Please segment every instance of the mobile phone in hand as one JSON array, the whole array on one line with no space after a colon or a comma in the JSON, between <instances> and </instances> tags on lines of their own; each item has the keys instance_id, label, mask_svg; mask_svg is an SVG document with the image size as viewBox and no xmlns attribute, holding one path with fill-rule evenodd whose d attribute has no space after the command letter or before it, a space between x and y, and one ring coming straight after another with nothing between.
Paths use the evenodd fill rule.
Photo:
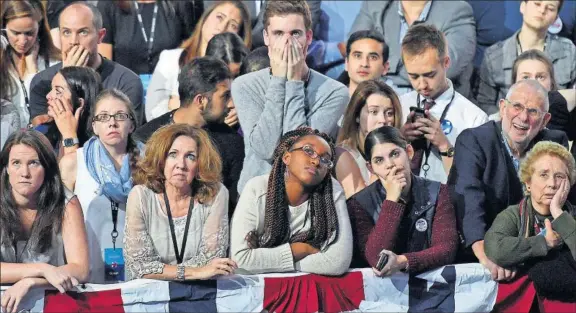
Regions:
<instances>
[{"instance_id":1,"label":"mobile phone in hand","mask_svg":"<svg viewBox=\"0 0 576 313\"><path fill-rule=\"evenodd\" d=\"M375 267L378 271L382 271L384 267L385 267L388 262L389 256L386 254L385 253L381 253L378 261Z\"/></svg>"},{"instance_id":2,"label":"mobile phone in hand","mask_svg":"<svg viewBox=\"0 0 576 313\"><path fill-rule=\"evenodd\" d=\"M410 106L410 112L414 112L414 114L411 122L413 123L414 122L420 118L425 118L426 116L425 110L421 108L412 106L411 108Z\"/></svg>"}]
</instances>

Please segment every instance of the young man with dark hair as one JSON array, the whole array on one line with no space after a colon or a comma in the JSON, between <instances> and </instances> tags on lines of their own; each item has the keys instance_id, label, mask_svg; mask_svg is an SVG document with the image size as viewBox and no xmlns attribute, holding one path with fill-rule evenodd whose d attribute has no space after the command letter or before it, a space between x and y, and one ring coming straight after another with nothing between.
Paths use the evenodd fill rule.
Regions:
<instances>
[{"instance_id":1,"label":"young man with dark hair","mask_svg":"<svg viewBox=\"0 0 576 313\"><path fill-rule=\"evenodd\" d=\"M434 25L419 24L411 27L403 39L402 44L402 59L411 84L414 90L400 97L405 122L401 130L407 140L411 141L415 150L415 154L412 160L412 170L414 174L433 180L445 183L452 164L456 139L462 130L481 125L488 121L487 115L475 105L455 90L452 81L446 77L451 61L444 35ZM422 110L419 115L412 107Z\"/></svg>"},{"instance_id":2,"label":"young man with dark hair","mask_svg":"<svg viewBox=\"0 0 576 313\"><path fill-rule=\"evenodd\" d=\"M470 89L470 78L473 68L472 63L475 51L476 39L475 23L472 10L469 4L463 1L410 0L383 0L379 1L365 0L351 28L350 33L360 30L375 30L383 33L387 44L390 48L390 66L387 77L394 82L395 90L400 95L412 91L411 85L401 57L401 42L408 29L417 23L424 23L434 25L447 36L448 46L447 52L453 63L446 76L454 82L454 87L463 95L468 97Z\"/></svg>"},{"instance_id":3,"label":"young man with dark hair","mask_svg":"<svg viewBox=\"0 0 576 313\"><path fill-rule=\"evenodd\" d=\"M477 97L477 105L489 114L498 112L497 100L504 97L513 81L512 70L514 61L522 52L532 49L542 50L554 65L555 78L558 89L570 89L576 81L576 47L570 40L548 32L549 27L555 22L563 2L562 0L531 1L523 0L520 4L520 11L524 17L521 29L508 39L497 43L486 49L480 71L480 80Z\"/></svg>"},{"instance_id":4,"label":"young man with dark hair","mask_svg":"<svg viewBox=\"0 0 576 313\"><path fill-rule=\"evenodd\" d=\"M102 28L102 16L96 7L85 2L79 1L69 5L60 13L59 22L60 41L63 61L37 74L31 82L30 107L31 123L36 126L53 120L47 114L48 105L46 95L50 92L52 79L62 67L71 66L83 66L90 67L97 71L101 76L103 88L116 88L128 96L136 110L138 123L142 122L144 110L142 103L143 97L143 86L138 76L123 66L107 59L98 54L98 45L106 35L106 29ZM62 134L63 139L67 139L66 134ZM83 108L89 111L90 108Z\"/></svg>"},{"instance_id":5,"label":"young man with dark hair","mask_svg":"<svg viewBox=\"0 0 576 313\"><path fill-rule=\"evenodd\" d=\"M250 178L269 173L274 150L282 135L301 126L307 125L322 132L328 133L335 137L337 129L337 122L343 113L348 101L348 92L345 86L307 67L305 60L306 52L312 40L312 24L309 9L305 1L289 1L280 0L268 2L264 16L264 37L270 58L271 67L241 76L233 81L232 94L244 135L246 150L246 158L237 190L242 191L244 185Z\"/></svg>"},{"instance_id":6,"label":"young man with dark hair","mask_svg":"<svg viewBox=\"0 0 576 313\"><path fill-rule=\"evenodd\" d=\"M244 144L241 136L234 130L223 122L229 110L229 105L231 98L230 90L231 74L225 63L212 57L205 57L195 59L182 68L178 78L179 84L179 95L181 107L150 121L137 129L134 134L134 139L145 143L156 130L163 126L176 123L182 123L204 129L208 134L218 149L222 158L223 168L222 173L223 183L229 191L230 196L229 209L230 215L233 211L238 197L237 184L243 164L244 154Z\"/></svg>"},{"instance_id":7,"label":"young man with dark hair","mask_svg":"<svg viewBox=\"0 0 576 313\"><path fill-rule=\"evenodd\" d=\"M352 95L360 83L367 80L379 79L387 74L389 67L388 56L389 58L389 48L385 41L384 36L379 32L372 30L361 30L351 34L347 42L346 47L345 70L348 74L349 78L349 94Z\"/></svg>"}]
</instances>

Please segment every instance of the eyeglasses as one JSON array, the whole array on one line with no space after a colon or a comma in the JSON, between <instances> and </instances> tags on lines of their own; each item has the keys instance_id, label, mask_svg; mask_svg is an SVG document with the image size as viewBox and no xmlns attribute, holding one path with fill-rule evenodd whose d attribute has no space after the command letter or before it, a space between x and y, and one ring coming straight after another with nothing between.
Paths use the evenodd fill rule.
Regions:
<instances>
[{"instance_id":1,"label":"eyeglasses","mask_svg":"<svg viewBox=\"0 0 576 313\"><path fill-rule=\"evenodd\" d=\"M131 114L125 113L120 113L122 112L111 115L104 113L97 115L93 118L94 121L99 122L108 122L112 117L116 121L122 121L129 120L127 119L133 120L133 118Z\"/></svg>"},{"instance_id":2,"label":"eyeglasses","mask_svg":"<svg viewBox=\"0 0 576 313\"><path fill-rule=\"evenodd\" d=\"M333 166L333 162L327 157L323 156L319 156L319 154L309 145L304 145L304 146L296 148L291 149L291 151L296 151L300 150L304 152L307 156L313 159L319 158L320 164L330 170Z\"/></svg>"},{"instance_id":3,"label":"eyeglasses","mask_svg":"<svg viewBox=\"0 0 576 313\"><path fill-rule=\"evenodd\" d=\"M515 114L519 114L523 112L524 112L525 109L528 115L531 119L538 119L545 113L538 109L534 108L527 108L523 105L519 103L513 103L511 102L507 99L505 99L508 105L511 105L512 109Z\"/></svg>"}]
</instances>

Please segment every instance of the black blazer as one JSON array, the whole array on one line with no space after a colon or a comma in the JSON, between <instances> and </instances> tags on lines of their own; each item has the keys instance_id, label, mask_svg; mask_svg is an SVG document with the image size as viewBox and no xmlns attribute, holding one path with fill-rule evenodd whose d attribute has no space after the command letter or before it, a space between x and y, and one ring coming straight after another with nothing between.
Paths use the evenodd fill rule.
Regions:
<instances>
[{"instance_id":1,"label":"black blazer","mask_svg":"<svg viewBox=\"0 0 576 313\"><path fill-rule=\"evenodd\" d=\"M491 225L496 216L510 205L517 204L523 196L523 188L510 156L503 142L501 123L490 121L478 127L465 130L456 139L454 160L448 180L459 226L458 228L467 249L475 242L484 239L485 233ZM554 130L542 129L529 145L529 149L539 141L553 141L568 147L568 140L565 132Z\"/></svg>"}]
</instances>

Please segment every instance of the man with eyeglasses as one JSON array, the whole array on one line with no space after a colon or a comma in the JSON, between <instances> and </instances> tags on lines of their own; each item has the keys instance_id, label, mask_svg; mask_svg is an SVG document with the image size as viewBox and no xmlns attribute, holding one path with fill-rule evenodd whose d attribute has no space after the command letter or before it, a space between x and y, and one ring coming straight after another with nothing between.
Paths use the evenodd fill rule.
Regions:
<instances>
[{"instance_id":1,"label":"man with eyeglasses","mask_svg":"<svg viewBox=\"0 0 576 313\"><path fill-rule=\"evenodd\" d=\"M510 205L518 204L523 196L523 187L518 176L519 164L529 150L539 141L553 141L568 147L568 141L564 132L546 129L546 123L550 120L548 94L537 80L522 80L513 85L509 90L505 98L499 101L500 114L502 118L501 122L491 121L478 127L464 130L456 140L454 161L448 181L452 191L452 197L456 211L461 240L465 248L458 260L465 262L472 262L476 259L492 273L492 278L498 281L513 279L515 273L514 269L503 269L487 258L484 252L484 235L497 215Z\"/></svg>"}]
</instances>

